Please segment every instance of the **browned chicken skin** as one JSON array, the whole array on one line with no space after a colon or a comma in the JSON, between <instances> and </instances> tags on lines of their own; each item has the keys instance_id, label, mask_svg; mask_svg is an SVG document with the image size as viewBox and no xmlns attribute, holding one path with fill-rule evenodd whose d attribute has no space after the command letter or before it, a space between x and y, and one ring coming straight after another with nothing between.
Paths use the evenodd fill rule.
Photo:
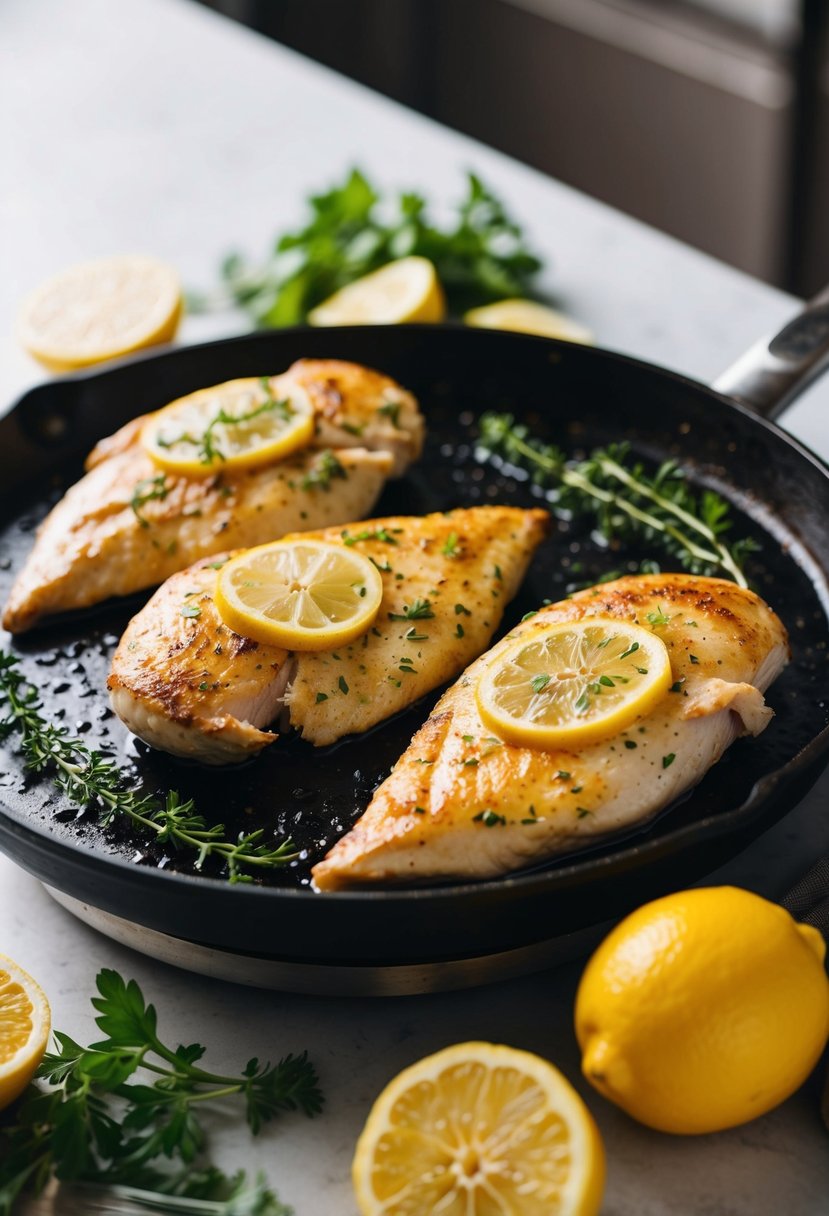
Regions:
<instances>
[{"instance_id":1,"label":"browned chicken skin","mask_svg":"<svg viewBox=\"0 0 829 1216\"><path fill-rule=\"evenodd\" d=\"M383 601L373 628L358 640L335 651L294 653L242 639L222 623L212 598L217 562L206 559L170 578L129 624L115 654L108 683L115 711L133 732L160 749L215 765L241 760L277 738L264 729L279 717L316 746L330 744L345 735L365 731L455 675L488 644L548 527L547 511L484 506L421 517L389 517L303 534L309 538L349 544L375 561L383 581ZM420 600L420 615L407 618L405 612Z\"/></svg>"},{"instance_id":2,"label":"browned chicken skin","mask_svg":"<svg viewBox=\"0 0 829 1216\"><path fill-rule=\"evenodd\" d=\"M335 889L364 884L496 876L574 848L648 818L698 781L740 733L760 734L772 716L762 694L788 661L787 635L780 621L758 596L727 581L680 574L620 578L540 610L469 667L443 697L353 829L340 840L313 872L318 888ZM528 638L547 624L596 617L632 621L655 630L667 646L676 685L649 714L614 737L573 750L521 747L502 742L482 722L475 700L475 685L484 666L517 636Z\"/></svg>"},{"instance_id":3,"label":"browned chicken skin","mask_svg":"<svg viewBox=\"0 0 829 1216\"><path fill-rule=\"evenodd\" d=\"M330 360L300 360L285 373L270 380L276 397L304 391L315 407L316 429L312 446L272 465L199 477L161 474L138 441L146 417L135 419L96 446L87 460L87 474L66 493L41 526L32 553L17 579L4 610L3 627L13 633L24 632L49 614L84 607L155 585L202 557L258 544L290 531L319 528L367 515L389 477L398 475L419 455L423 440L423 421L415 399L387 376L359 365ZM342 472L321 485L317 476L325 452L332 452Z\"/></svg>"}]
</instances>

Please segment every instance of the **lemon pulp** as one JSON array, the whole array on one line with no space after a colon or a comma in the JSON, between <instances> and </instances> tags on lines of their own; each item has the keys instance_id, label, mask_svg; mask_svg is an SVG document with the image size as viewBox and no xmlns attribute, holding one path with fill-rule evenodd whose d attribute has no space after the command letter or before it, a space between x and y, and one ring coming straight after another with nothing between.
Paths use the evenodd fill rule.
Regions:
<instances>
[{"instance_id":1,"label":"lemon pulp","mask_svg":"<svg viewBox=\"0 0 829 1216\"><path fill-rule=\"evenodd\" d=\"M488 1216L495 1211L506 1216L595 1216L599 1209L604 1181L604 1154L598 1131L580 1097L553 1065L527 1052L486 1042L459 1043L415 1064L392 1081L375 1102L357 1146L353 1167L353 1180L361 1216L417 1216L438 1211L444 1216Z\"/></svg>"},{"instance_id":2,"label":"lemon pulp","mask_svg":"<svg viewBox=\"0 0 829 1216\"><path fill-rule=\"evenodd\" d=\"M563 314L535 301L516 298L503 300L468 311L462 318L467 325L557 338L585 344L592 344L593 336L590 330Z\"/></svg>"},{"instance_id":3,"label":"lemon pulp","mask_svg":"<svg viewBox=\"0 0 829 1216\"><path fill-rule=\"evenodd\" d=\"M155 258L131 255L96 260L71 267L52 277L30 294L24 302L18 324L19 339L32 356L52 371L69 371L123 355L173 338L182 312L182 295L178 276L172 268Z\"/></svg>"},{"instance_id":4,"label":"lemon pulp","mask_svg":"<svg viewBox=\"0 0 829 1216\"><path fill-rule=\"evenodd\" d=\"M613 619L594 618L543 626L500 652L483 670L476 689L477 704L485 725L507 740L520 745L540 747L577 746L613 735L649 712L671 685L671 668L667 649L661 640L645 628Z\"/></svg>"},{"instance_id":5,"label":"lemon pulp","mask_svg":"<svg viewBox=\"0 0 829 1216\"><path fill-rule=\"evenodd\" d=\"M445 300L433 263L424 257L411 256L390 263L339 290L309 313L308 320L314 326L328 326L358 324L383 324L442 321L445 315Z\"/></svg>"},{"instance_id":6,"label":"lemon pulp","mask_svg":"<svg viewBox=\"0 0 829 1216\"><path fill-rule=\"evenodd\" d=\"M50 1028L50 1010L45 996L34 980L11 960L0 954L0 1110L14 1101L29 1083L44 1053Z\"/></svg>"},{"instance_id":7,"label":"lemon pulp","mask_svg":"<svg viewBox=\"0 0 829 1216\"><path fill-rule=\"evenodd\" d=\"M376 618L383 596L382 578L373 563L360 553L336 544L302 539L265 544L237 556L222 567L217 578L215 602L222 620L240 635L293 650L325 650L344 645L365 633Z\"/></svg>"},{"instance_id":8,"label":"lemon pulp","mask_svg":"<svg viewBox=\"0 0 829 1216\"><path fill-rule=\"evenodd\" d=\"M221 469L240 470L277 461L309 443L314 433L314 410L305 393L295 392L289 400L276 395L269 377L253 377L231 381L194 392L171 403L148 418L141 431L142 446L157 466L169 472L190 476L209 475Z\"/></svg>"}]
</instances>

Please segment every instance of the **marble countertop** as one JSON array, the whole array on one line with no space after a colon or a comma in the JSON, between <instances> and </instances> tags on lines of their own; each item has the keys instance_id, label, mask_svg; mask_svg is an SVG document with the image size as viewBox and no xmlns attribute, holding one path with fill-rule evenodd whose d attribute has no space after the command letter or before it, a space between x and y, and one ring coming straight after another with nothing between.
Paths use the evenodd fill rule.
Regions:
<instances>
[{"instance_id":1,"label":"marble countertop","mask_svg":"<svg viewBox=\"0 0 829 1216\"><path fill-rule=\"evenodd\" d=\"M0 196L0 409L43 375L13 343L13 317L22 292L65 263L132 249L155 253L178 265L187 284L210 285L220 255L233 244L261 254L277 230L300 218L302 196L335 180L355 162L389 187L417 187L446 205L463 191L463 171L471 167L505 197L548 262L544 285L567 310L593 328L601 344L659 362L701 379L712 379L761 333L775 328L796 309L796 302L457 134L452 133L184 0L72 0L4 0L0 20L0 155L5 181ZM242 1053L271 1056L308 1047L318 1065L329 1105L313 1124L293 1116L252 1142L235 1121L214 1121L213 1145L220 1164L264 1169L298 1216L355 1216L348 1175L355 1138L374 1096L396 1071L423 1054L464 1038L488 1038L535 1050L557 1063L585 1095L604 1136L610 1162L604 1216L816 1216L827 1209L829 1142L818 1118L815 1080L775 1112L732 1133L693 1139L668 1138L637 1126L581 1084L571 1020L578 965L476 991L391 1000L314 998L248 990L173 970L119 947L73 920L27 875L0 856L0 951L16 957L48 990L57 1025L84 1041L95 1035L88 1000L98 968L110 965L140 981L171 1037L206 1042L221 1068L240 1063ZM829 851L826 778L788 817L714 878L779 896L816 856ZM784 424L824 456L829 455L828 381L814 387L789 411ZM238 332L244 325L237 317L188 319L183 342Z\"/></svg>"}]
</instances>

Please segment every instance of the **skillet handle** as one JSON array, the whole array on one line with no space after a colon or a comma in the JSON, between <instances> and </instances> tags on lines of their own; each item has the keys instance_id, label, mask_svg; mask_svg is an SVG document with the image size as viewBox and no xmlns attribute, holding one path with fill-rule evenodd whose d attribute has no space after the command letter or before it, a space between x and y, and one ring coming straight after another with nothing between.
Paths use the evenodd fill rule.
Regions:
<instances>
[{"instance_id":1,"label":"skillet handle","mask_svg":"<svg viewBox=\"0 0 829 1216\"><path fill-rule=\"evenodd\" d=\"M737 400L765 418L776 419L800 393L829 366L829 286L807 304L804 309L777 334L760 340L713 382L713 389Z\"/></svg>"}]
</instances>

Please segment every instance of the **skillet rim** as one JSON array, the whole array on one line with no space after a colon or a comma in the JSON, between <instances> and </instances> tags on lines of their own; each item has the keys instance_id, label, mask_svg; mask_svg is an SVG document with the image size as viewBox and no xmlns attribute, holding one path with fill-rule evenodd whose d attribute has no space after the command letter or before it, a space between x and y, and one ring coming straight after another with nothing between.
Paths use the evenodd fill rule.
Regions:
<instances>
[{"instance_id":1,"label":"skillet rim","mask_svg":"<svg viewBox=\"0 0 829 1216\"><path fill-rule=\"evenodd\" d=\"M45 824L19 816L0 800L0 845L6 835L22 841L34 839L35 847L59 861L67 856L74 867L111 875L114 868L131 887L148 889L157 882L216 893L216 899L230 898L217 892L234 890L237 902L245 895L261 903L261 899L321 900L333 905L371 902L442 900L454 903L463 898L485 897L517 888L533 895L553 892L557 886L567 890L602 875L628 871L635 858L659 862L660 854L681 854L685 845L701 837L713 840L737 834L759 815L777 785L792 783L829 750L829 729L827 725L787 763L758 779L739 806L704 817L645 841L625 835L618 850L598 856L589 851L575 852L573 861L556 860L547 868L466 882L417 887L395 886L315 893L308 888L258 886L254 883L231 884L224 878L137 865L121 856L97 852L76 841L56 838ZM379 325L336 327L323 331L306 326L252 332L199 343L165 346L120 359L102 369L86 369L33 386L17 399L0 422L11 419L32 396L44 396L63 385L83 385L105 380L139 364L162 363L206 350L263 342L275 336L286 339L324 332L337 336L338 341L358 333L362 339L406 332L420 338L437 334L468 335L469 341L480 341L482 333L498 344L544 346L551 351L577 351L577 357L622 364L711 399L768 432L774 442L782 442L829 481L829 462L775 421L737 400L692 377L623 352L534 335L492 330L477 330L453 321L436 326L424 323L392 327ZM25 869L15 850L12 858Z\"/></svg>"}]
</instances>

